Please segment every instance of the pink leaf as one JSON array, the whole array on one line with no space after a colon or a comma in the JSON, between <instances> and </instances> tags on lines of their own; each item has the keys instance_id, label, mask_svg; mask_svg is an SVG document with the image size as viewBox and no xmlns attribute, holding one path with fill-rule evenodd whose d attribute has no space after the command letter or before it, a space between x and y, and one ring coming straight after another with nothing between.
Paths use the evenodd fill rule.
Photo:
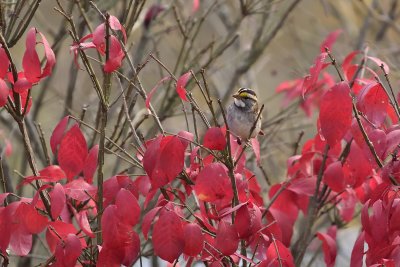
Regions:
<instances>
[{"instance_id":1,"label":"pink leaf","mask_svg":"<svg viewBox=\"0 0 400 267\"><path fill-rule=\"evenodd\" d=\"M196 256L203 250L204 243L204 237L202 233L201 229L199 225L194 223L190 223L185 225L183 229L184 235L185 244L184 249L184 254L195 257Z\"/></svg>"},{"instance_id":2,"label":"pink leaf","mask_svg":"<svg viewBox=\"0 0 400 267\"><path fill-rule=\"evenodd\" d=\"M74 214L79 225L79 226L86 235L92 238L96 237L95 236L91 229L87 216L87 211L83 210L78 213L75 212Z\"/></svg>"},{"instance_id":3,"label":"pink leaf","mask_svg":"<svg viewBox=\"0 0 400 267\"><path fill-rule=\"evenodd\" d=\"M53 132L50 139L50 144L53 154L57 154L56 153L58 149L58 145L62 142L61 141L64 135L64 133L67 127L69 116L65 116L57 125L53 131Z\"/></svg>"},{"instance_id":4,"label":"pink leaf","mask_svg":"<svg viewBox=\"0 0 400 267\"><path fill-rule=\"evenodd\" d=\"M251 140L250 138L251 145L253 149L254 153L256 157L256 161L258 166L262 165L261 164L260 147L260 146L259 142L257 138L252 138Z\"/></svg>"},{"instance_id":5,"label":"pink leaf","mask_svg":"<svg viewBox=\"0 0 400 267\"><path fill-rule=\"evenodd\" d=\"M207 131L204 137L203 145L208 148L214 150L224 150L226 146L226 139L224 134L221 129L222 128L216 127L212 127L207 130Z\"/></svg>"},{"instance_id":6,"label":"pink leaf","mask_svg":"<svg viewBox=\"0 0 400 267\"><path fill-rule=\"evenodd\" d=\"M92 147L92 148L89 152L88 156L86 158L83 170L84 177L87 182L91 184L93 183L93 177L95 172L97 168L98 156L99 147L100 146L96 145Z\"/></svg>"},{"instance_id":7,"label":"pink leaf","mask_svg":"<svg viewBox=\"0 0 400 267\"><path fill-rule=\"evenodd\" d=\"M335 264L336 257L337 253L336 240L336 226L332 226L329 230L328 230L328 234L317 232L317 236L322 242L325 263L327 267L333 267ZM330 230L331 233L329 235L329 231Z\"/></svg>"},{"instance_id":8,"label":"pink leaf","mask_svg":"<svg viewBox=\"0 0 400 267\"><path fill-rule=\"evenodd\" d=\"M64 136L61 141L60 146L58 153L58 159L60 167L64 170L67 176L68 180L72 180L73 177L81 172L84 166L85 162L88 152L86 141L79 127L76 123Z\"/></svg>"},{"instance_id":9,"label":"pink leaf","mask_svg":"<svg viewBox=\"0 0 400 267\"><path fill-rule=\"evenodd\" d=\"M93 199L94 198L97 191L96 187L93 185L89 184L82 179L80 178L81 179L76 179L64 185L65 192L68 196L72 198L80 201L84 201L88 200L91 195Z\"/></svg>"},{"instance_id":10,"label":"pink leaf","mask_svg":"<svg viewBox=\"0 0 400 267\"><path fill-rule=\"evenodd\" d=\"M51 205L51 214L54 219L56 219L61 213L66 204L66 199L65 192L63 187L60 183L56 183L52 191L51 193L50 191Z\"/></svg>"},{"instance_id":11,"label":"pink leaf","mask_svg":"<svg viewBox=\"0 0 400 267\"><path fill-rule=\"evenodd\" d=\"M181 76L177 81L176 87L176 91L181 99L185 101L188 101L186 95L186 91L185 87L190 77L191 73L190 71Z\"/></svg>"},{"instance_id":12,"label":"pink leaf","mask_svg":"<svg viewBox=\"0 0 400 267\"><path fill-rule=\"evenodd\" d=\"M41 77L42 78L49 76L52 72L52 70L56 62L55 54L54 53L49 44L47 40L43 34L39 32L39 33L41 37L45 53L46 63L46 64L42 72Z\"/></svg>"},{"instance_id":13,"label":"pink leaf","mask_svg":"<svg viewBox=\"0 0 400 267\"><path fill-rule=\"evenodd\" d=\"M6 83L3 79L0 78L0 107L1 107L5 106L7 102L7 98L9 95L9 89Z\"/></svg>"},{"instance_id":14,"label":"pink leaf","mask_svg":"<svg viewBox=\"0 0 400 267\"><path fill-rule=\"evenodd\" d=\"M164 77L159 81L157 83L152 89L149 93L146 98L145 105L148 110L150 107L150 103L151 99L153 96L155 92L161 84L165 82L166 81L170 80L172 78L169 76L165 76L167 77Z\"/></svg>"},{"instance_id":15,"label":"pink leaf","mask_svg":"<svg viewBox=\"0 0 400 267\"><path fill-rule=\"evenodd\" d=\"M367 58L372 61L377 65L378 65L380 68L382 64L384 69L384 70L388 75L389 71L389 66L384 62L378 58L370 56L367 57Z\"/></svg>"},{"instance_id":16,"label":"pink leaf","mask_svg":"<svg viewBox=\"0 0 400 267\"><path fill-rule=\"evenodd\" d=\"M194 140L194 134L190 132L186 131L180 131L177 135L180 139L185 148L186 149L189 144Z\"/></svg>"},{"instance_id":17,"label":"pink leaf","mask_svg":"<svg viewBox=\"0 0 400 267\"><path fill-rule=\"evenodd\" d=\"M153 240L154 254L167 261L171 263L175 261L182 253L184 249L185 244L183 228L179 216L174 212L170 211L166 211L161 214L159 220L154 224L153 235Z\"/></svg>"},{"instance_id":18,"label":"pink leaf","mask_svg":"<svg viewBox=\"0 0 400 267\"><path fill-rule=\"evenodd\" d=\"M15 254L19 256L26 256L29 252L31 250L32 244L32 235L26 232L24 228L23 227L19 227L15 229L12 232L10 243L10 247Z\"/></svg>"},{"instance_id":19,"label":"pink leaf","mask_svg":"<svg viewBox=\"0 0 400 267\"><path fill-rule=\"evenodd\" d=\"M323 97L320 104L320 112L319 119L321 127L321 133L327 141L330 146L333 147L342 139L347 132L351 125L352 119L352 100L349 94L350 92L350 88L346 82L340 82L328 90Z\"/></svg>"}]
</instances>

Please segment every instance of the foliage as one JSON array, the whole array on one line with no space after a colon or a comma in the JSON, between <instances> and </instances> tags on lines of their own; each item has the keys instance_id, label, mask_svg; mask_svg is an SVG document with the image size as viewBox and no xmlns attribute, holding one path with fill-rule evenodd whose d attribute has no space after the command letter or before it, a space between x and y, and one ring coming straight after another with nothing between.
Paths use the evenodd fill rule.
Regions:
<instances>
[{"instance_id":1,"label":"foliage","mask_svg":"<svg viewBox=\"0 0 400 267\"><path fill-rule=\"evenodd\" d=\"M93 127L82 118L68 114L56 124L49 140L53 161L48 154L44 168L39 169L26 124L32 105L31 90L51 75L56 62L56 56L45 36L36 28L29 29L25 35L25 50L19 72L5 37L0 33L0 104L19 128L31 174L25 176L16 188L34 187L34 197L15 194L7 185L9 177L0 169L4 192L0 195L0 252L4 266L8 266L10 254L26 256L33 252L36 237L42 236L51 254L45 262L44 266L130 266L145 257L156 256L170 264L202 262L208 266L301 266L306 253L312 251L312 243L321 244L326 266L334 266L338 250L336 242L338 232L352 221L360 221L361 229L352 251L351 266L395 266L400 260L400 245L398 240L400 211L398 191L400 182L398 157L400 108L389 78L389 66L379 59L368 55L368 50L350 52L340 65L330 50L341 34L340 30L331 32L320 46L320 50L306 76L283 82L276 89L276 93L285 93L284 106L296 100L309 117L316 109L319 115L313 137L305 141L300 153L287 158L287 178L270 186L267 191L268 200L264 201L262 188L250 163L254 156L256 165L260 166L263 149L257 139L239 141L231 134L225 123L224 103L210 94L204 70L196 72L192 70L172 71L152 53L149 58L168 74L146 93L140 82L138 72L145 66L135 67L126 47L128 36L125 26L130 22L121 23L117 17L101 11L92 3L102 21L91 33L80 37L70 13L58 2L57 12L70 24L72 40L70 44L71 56L77 69L82 65L89 76L98 98L97 126ZM175 90L171 99L179 99L185 112L185 120L189 126L185 105L192 109L194 130L184 129L175 134L167 132L161 119L152 104L164 83L171 83ZM115 131L109 138L106 130L113 105L111 92L113 78L121 87L121 113L116 129L121 128L120 136L132 137L133 152L125 149ZM132 96L133 88L140 97L157 130L144 137L130 118L130 105L137 102ZM114 172L111 177L104 177L105 156L107 152L128 163L128 168ZM146 31L166 7L155 4L149 8L142 23ZM209 110L205 113L189 89L196 84ZM193 1L191 15L199 11L201 1ZM207 130L200 135L196 120L201 120ZM251 8L241 1L243 15L249 15ZM86 54L92 47L98 54L98 61ZM93 70L92 62L103 64L100 71ZM96 134L91 141L85 129L89 129ZM124 64L129 64L131 73L123 73ZM296 232L296 226L303 221L304 228ZM180 29L185 37L187 33L177 18ZM49 154L44 140L41 149ZM325 227L317 227L322 220ZM37 46L44 46L38 53Z\"/></svg>"}]
</instances>

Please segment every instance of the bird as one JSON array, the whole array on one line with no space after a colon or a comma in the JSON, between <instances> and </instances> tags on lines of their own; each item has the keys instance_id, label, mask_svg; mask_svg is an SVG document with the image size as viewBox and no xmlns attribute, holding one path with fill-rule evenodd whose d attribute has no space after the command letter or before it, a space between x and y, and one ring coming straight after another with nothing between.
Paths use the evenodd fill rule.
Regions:
<instances>
[{"instance_id":1,"label":"bird","mask_svg":"<svg viewBox=\"0 0 400 267\"><path fill-rule=\"evenodd\" d=\"M261 114L259 115L260 110L258 101L256 93L252 89L246 88L240 88L236 93L232 95L234 101L227 107L227 121L228 127L232 134L238 138L238 143L240 143L240 140L247 140L256 137L261 131L261 122L262 118Z\"/></svg>"}]
</instances>

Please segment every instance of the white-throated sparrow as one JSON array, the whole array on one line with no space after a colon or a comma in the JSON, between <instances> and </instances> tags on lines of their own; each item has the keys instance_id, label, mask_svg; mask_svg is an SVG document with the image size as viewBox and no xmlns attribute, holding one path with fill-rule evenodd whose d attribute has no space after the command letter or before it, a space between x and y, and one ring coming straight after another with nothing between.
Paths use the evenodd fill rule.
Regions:
<instances>
[{"instance_id":1,"label":"white-throated sparrow","mask_svg":"<svg viewBox=\"0 0 400 267\"><path fill-rule=\"evenodd\" d=\"M227 110L227 120L228 126L232 134L233 134L242 140L246 140L249 138L253 138L257 136L261 129L261 121L262 115L256 123L259 111L259 105L256 93L252 90L248 88L241 88L233 95L234 101L229 106ZM255 128L252 132L250 137L250 132L254 124Z\"/></svg>"}]
</instances>

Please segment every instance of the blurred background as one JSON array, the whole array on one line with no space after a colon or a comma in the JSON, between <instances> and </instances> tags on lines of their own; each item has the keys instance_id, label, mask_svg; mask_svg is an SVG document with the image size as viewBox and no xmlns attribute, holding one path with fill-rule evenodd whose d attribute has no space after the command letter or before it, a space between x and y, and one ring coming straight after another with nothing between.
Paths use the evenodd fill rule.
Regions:
<instances>
[{"instance_id":1,"label":"blurred background","mask_svg":"<svg viewBox=\"0 0 400 267\"><path fill-rule=\"evenodd\" d=\"M128 39L126 46L135 66L140 70L138 76L143 87L147 93L168 73L150 55L156 56L177 78L191 69L203 83L202 70L210 92L214 99L214 108L219 111L216 99L220 98L225 107L231 102L231 94L241 87L254 88L264 106L264 136L259 137L262 159L260 168L251 159L250 163L266 193L268 189L268 180L274 183L285 180L287 158L294 154L297 146L316 134L316 115L306 116L297 104L282 106L284 95L276 93L275 89L282 82L302 77L307 74L319 51L320 44L330 32L341 29L342 33L333 46L332 53L340 63L346 55L353 51L369 47L369 55L379 57L391 67L391 80L396 91L398 86L400 51L400 9L398 0L201 0L197 1L187 0L134 1L120 0L92 1L97 8L119 18L126 28ZM57 1L36 1L0 0L6 24L13 18L16 7L20 8L20 15L15 20L16 26L40 2L28 29L34 26L46 36L57 56L57 63L52 76L33 88L32 92L33 106L28 117L28 123L34 147L38 154L40 167L44 166L39 137L34 124L41 124L47 142L55 126L62 117L69 114L84 118L85 122L96 128L96 118L98 111L98 99L88 75L81 64L81 70L75 66L70 48L73 42L68 31L70 27L63 16L53 8L57 8ZM187 127L184 110L189 117L189 130L194 131L191 106L187 103L182 104L175 92L173 83L162 83L150 101L167 132L175 133ZM3 155L10 143L13 152L2 160L15 188L22 175L30 175L22 150L19 133L6 111L1 109L0 116ZM115 78L112 84L112 92L107 135L127 150L132 151L128 125L115 129L119 115L125 120L120 91L128 85L123 79L120 85ZM103 21L89 0L59 0L66 12L71 13L80 37L84 36ZM146 140L155 136L158 132L141 96L134 91L127 98L132 119L138 131ZM357 230L340 230L339 254L336 266L347 266ZM106 156L106 178L129 167L117 159L112 153ZM211 120L211 114L193 78L186 88L192 93L203 113ZM24 35L11 49L17 67L21 68L22 56L25 50ZM101 66L95 51L87 51L96 70L101 76ZM99 141L91 129L82 128L91 144ZM134 76L125 62L120 71L130 79ZM197 119L199 133L204 133L205 126ZM323 262L317 259L312 266L318 266ZM13 36L12 31L8 36L8 42ZM18 192L30 197L29 192ZM135 5L136 9L128 9L130 5ZM219 115L219 124L224 122ZM128 10L135 13L126 14Z\"/></svg>"}]
</instances>

